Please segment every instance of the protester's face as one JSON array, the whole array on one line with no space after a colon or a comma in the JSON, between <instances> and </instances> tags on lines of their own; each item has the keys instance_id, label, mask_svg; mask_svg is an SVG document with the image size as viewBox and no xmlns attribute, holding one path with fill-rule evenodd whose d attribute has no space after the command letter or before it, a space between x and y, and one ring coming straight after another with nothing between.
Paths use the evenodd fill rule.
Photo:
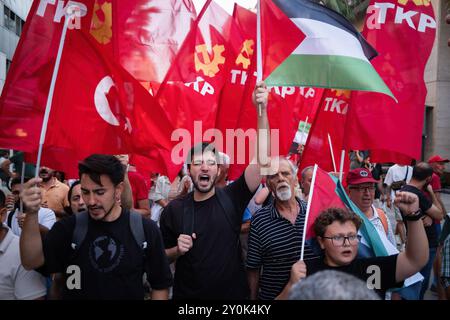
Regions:
<instances>
[{"instance_id":1,"label":"protester's face","mask_svg":"<svg viewBox=\"0 0 450 320\"><path fill-rule=\"evenodd\" d=\"M193 183L196 190L202 193L207 193L212 190L217 180L220 170L217 164L216 157L212 151L207 151L202 154L194 154L190 166L189 172Z\"/></svg>"},{"instance_id":2,"label":"protester's face","mask_svg":"<svg viewBox=\"0 0 450 320\"><path fill-rule=\"evenodd\" d=\"M86 174L82 174L80 181L81 189L83 200L86 205L90 215L95 220L102 220L108 215L115 206L119 204L121 193L123 189L123 182L116 186L114 186L110 178L106 175L101 175L100 178L101 185L96 183Z\"/></svg>"},{"instance_id":3,"label":"protester's face","mask_svg":"<svg viewBox=\"0 0 450 320\"><path fill-rule=\"evenodd\" d=\"M276 173L267 177L267 181L269 189L274 193L275 197L279 201L287 201L295 197L295 186L296 182L294 174L291 167L287 161L288 160L281 160L278 165L278 169Z\"/></svg>"},{"instance_id":4,"label":"protester's face","mask_svg":"<svg viewBox=\"0 0 450 320\"><path fill-rule=\"evenodd\" d=\"M306 171L304 180L302 178L301 185L302 189L305 196L308 196L310 192L311 185L313 173L313 171L311 168L310 170Z\"/></svg>"},{"instance_id":5,"label":"protester's face","mask_svg":"<svg viewBox=\"0 0 450 320\"><path fill-rule=\"evenodd\" d=\"M83 199L81 189L81 185L79 184L72 189L72 192L70 200L70 205L73 213L77 213L86 210L86 205Z\"/></svg>"},{"instance_id":6,"label":"protester's face","mask_svg":"<svg viewBox=\"0 0 450 320\"><path fill-rule=\"evenodd\" d=\"M349 186L349 196L351 200L355 203L360 210L364 212L370 208L373 202L375 194L375 185L372 183L362 183L364 184L352 185Z\"/></svg>"},{"instance_id":7,"label":"protester's face","mask_svg":"<svg viewBox=\"0 0 450 320\"><path fill-rule=\"evenodd\" d=\"M434 172L438 175L440 176L444 173L445 167L446 162L436 162L431 164L432 167Z\"/></svg>"},{"instance_id":8,"label":"protester's face","mask_svg":"<svg viewBox=\"0 0 450 320\"><path fill-rule=\"evenodd\" d=\"M39 173L39 177L45 182L49 181L53 176L53 170L47 167L41 167Z\"/></svg>"},{"instance_id":9,"label":"protester's face","mask_svg":"<svg viewBox=\"0 0 450 320\"><path fill-rule=\"evenodd\" d=\"M344 239L335 240L337 239L329 239L335 237L350 237L355 238L357 235L357 230L355 225L350 221L343 223L335 221L327 227L323 237L318 237L318 240L321 247L325 252L325 258L328 265L333 266L342 266L350 264L356 258L359 241L355 239L351 241L348 239L342 240Z\"/></svg>"},{"instance_id":10,"label":"protester's face","mask_svg":"<svg viewBox=\"0 0 450 320\"><path fill-rule=\"evenodd\" d=\"M20 199L21 185L22 184L16 184L11 187L12 196L13 194L14 198L14 202L17 203L18 203Z\"/></svg>"}]
</instances>

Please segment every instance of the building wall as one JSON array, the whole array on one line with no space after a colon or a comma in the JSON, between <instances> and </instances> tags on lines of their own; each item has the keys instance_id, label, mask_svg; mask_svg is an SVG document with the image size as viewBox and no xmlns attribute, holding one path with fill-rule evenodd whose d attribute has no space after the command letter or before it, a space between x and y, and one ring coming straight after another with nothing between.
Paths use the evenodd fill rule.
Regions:
<instances>
[{"instance_id":1,"label":"building wall","mask_svg":"<svg viewBox=\"0 0 450 320\"><path fill-rule=\"evenodd\" d=\"M4 10L5 5L13 12L19 17L23 20L25 20L31 7L32 0L0 0L0 94L3 87L6 76L6 59L11 61L13 57L15 49L17 46L19 38L14 32L5 27Z\"/></svg>"},{"instance_id":2,"label":"building wall","mask_svg":"<svg viewBox=\"0 0 450 320\"><path fill-rule=\"evenodd\" d=\"M437 35L431 55L425 73L425 80L427 85L428 93L426 101L426 105L429 109L428 121L429 127L427 131L428 138L424 147L424 157L425 159L434 154L440 154L441 156L450 158L450 47L446 44L450 36L450 25L446 24L445 19L446 14L450 13L450 0L432 0L437 24Z\"/></svg>"}]
</instances>

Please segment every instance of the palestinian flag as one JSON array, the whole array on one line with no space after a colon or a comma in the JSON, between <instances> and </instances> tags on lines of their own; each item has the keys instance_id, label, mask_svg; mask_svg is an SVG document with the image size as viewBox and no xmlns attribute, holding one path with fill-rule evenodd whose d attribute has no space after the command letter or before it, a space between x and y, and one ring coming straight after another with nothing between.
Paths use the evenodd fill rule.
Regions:
<instances>
[{"instance_id":1,"label":"palestinian flag","mask_svg":"<svg viewBox=\"0 0 450 320\"><path fill-rule=\"evenodd\" d=\"M346 18L334 11L308 0L260 0L261 34L261 43L263 62L263 78L268 86L306 86L380 92L395 98L390 90L382 80L369 61L378 54Z\"/></svg>"}]
</instances>

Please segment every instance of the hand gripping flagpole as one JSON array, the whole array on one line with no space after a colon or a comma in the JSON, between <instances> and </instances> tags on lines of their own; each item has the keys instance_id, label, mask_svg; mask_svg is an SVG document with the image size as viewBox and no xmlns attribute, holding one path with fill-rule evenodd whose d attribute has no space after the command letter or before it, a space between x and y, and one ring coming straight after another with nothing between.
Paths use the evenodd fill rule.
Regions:
<instances>
[{"instance_id":1,"label":"hand gripping flagpole","mask_svg":"<svg viewBox=\"0 0 450 320\"><path fill-rule=\"evenodd\" d=\"M261 81L262 81L262 57L261 38L261 12L260 14L261 9L260 0L258 0L257 3L257 83ZM258 104L258 114L261 118L261 104Z\"/></svg>"},{"instance_id":2,"label":"hand gripping flagpole","mask_svg":"<svg viewBox=\"0 0 450 320\"><path fill-rule=\"evenodd\" d=\"M75 5L70 5L65 13L64 25L63 27L59 45L52 77L48 96L45 111L41 132L37 159L35 177L38 177L39 173L42 153L44 143L52 104L55 86L58 74L60 63L64 45L69 22L71 18L75 17L75 12L80 11L79 7Z\"/></svg>"}]
</instances>

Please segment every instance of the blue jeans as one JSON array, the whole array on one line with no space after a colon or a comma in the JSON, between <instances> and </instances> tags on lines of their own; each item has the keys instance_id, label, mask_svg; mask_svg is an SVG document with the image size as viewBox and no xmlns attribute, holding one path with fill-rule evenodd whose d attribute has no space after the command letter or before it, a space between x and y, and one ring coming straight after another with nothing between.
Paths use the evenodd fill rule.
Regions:
<instances>
[{"instance_id":1,"label":"blue jeans","mask_svg":"<svg viewBox=\"0 0 450 320\"><path fill-rule=\"evenodd\" d=\"M422 283L422 287L420 293L420 300L423 300L424 296L425 293L428 288L432 269L434 260L436 253L437 248L436 247L434 248L429 248L429 258L427 263L420 272L424 278L423 282Z\"/></svg>"}]
</instances>

